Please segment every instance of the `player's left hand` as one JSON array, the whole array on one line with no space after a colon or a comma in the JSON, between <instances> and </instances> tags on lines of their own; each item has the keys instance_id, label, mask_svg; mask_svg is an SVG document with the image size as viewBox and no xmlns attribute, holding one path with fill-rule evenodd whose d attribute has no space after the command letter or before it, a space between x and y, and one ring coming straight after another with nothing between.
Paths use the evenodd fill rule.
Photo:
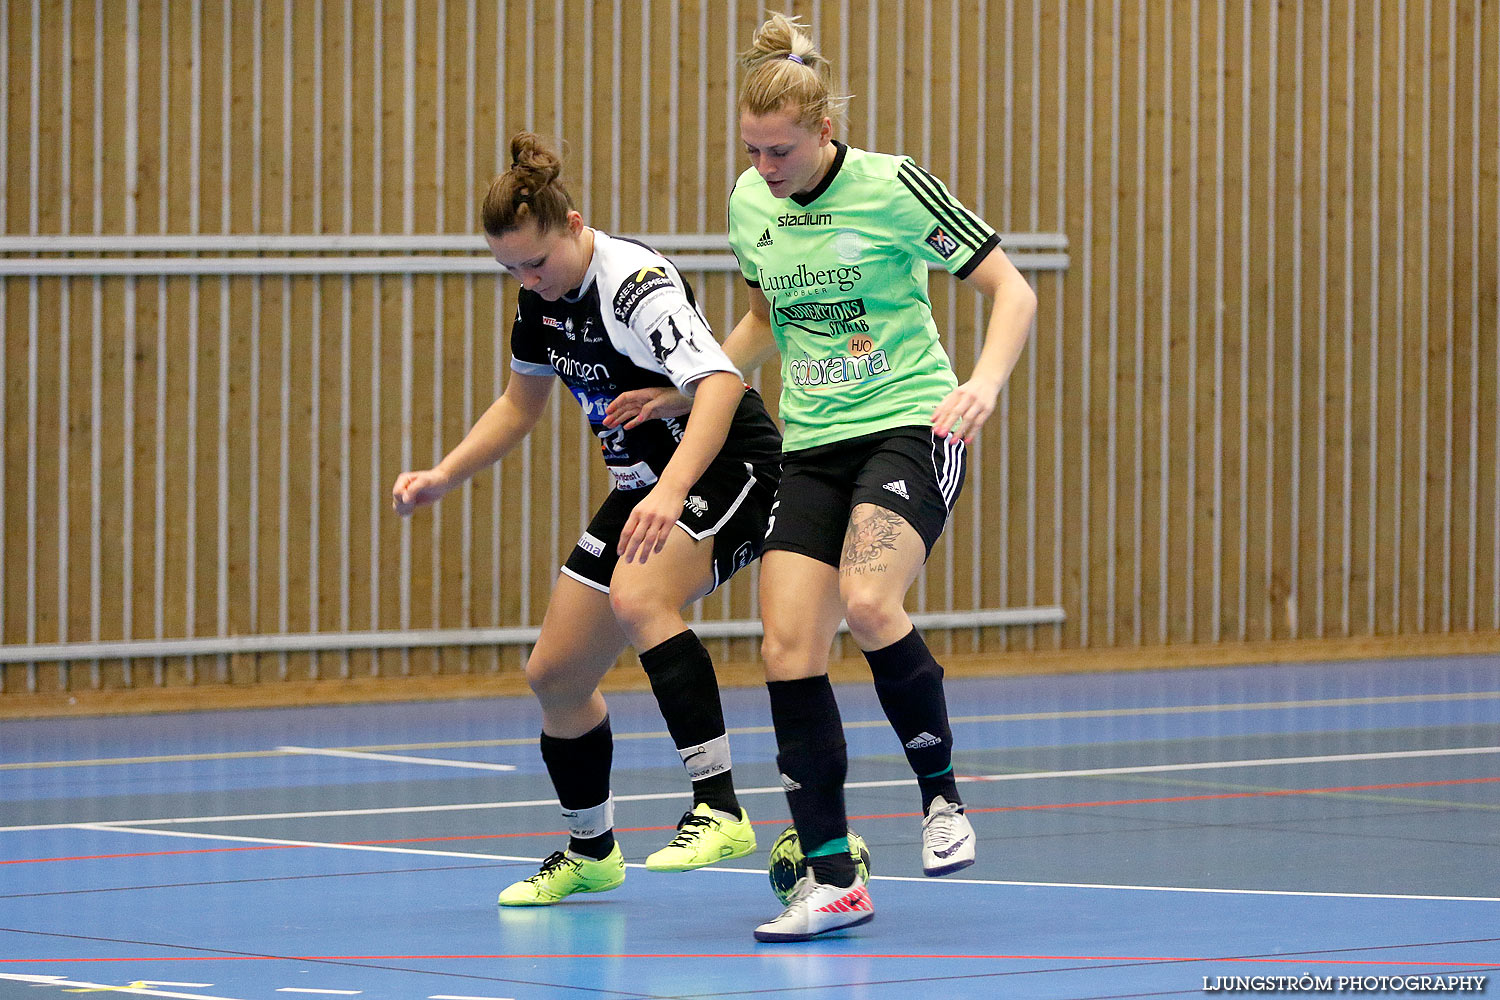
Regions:
<instances>
[{"instance_id":1,"label":"player's left hand","mask_svg":"<svg viewBox=\"0 0 1500 1000\"><path fill-rule=\"evenodd\" d=\"M644 564L650 555L661 552L682 511L685 497L676 495L658 485L635 507L622 530L617 549L624 562L638 561Z\"/></svg>"},{"instance_id":2,"label":"player's left hand","mask_svg":"<svg viewBox=\"0 0 1500 1000\"><path fill-rule=\"evenodd\" d=\"M607 404L603 426L610 428L622 425L627 430L634 429L646 420L685 415L692 409L692 399L673 387L649 387L622 392Z\"/></svg>"},{"instance_id":3,"label":"player's left hand","mask_svg":"<svg viewBox=\"0 0 1500 1000\"><path fill-rule=\"evenodd\" d=\"M934 412L932 419L933 433L938 437L946 437L950 434L960 435L964 445L972 444L995 408L1000 386L993 386L974 379L960 385L947 396Z\"/></svg>"}]
</instances>

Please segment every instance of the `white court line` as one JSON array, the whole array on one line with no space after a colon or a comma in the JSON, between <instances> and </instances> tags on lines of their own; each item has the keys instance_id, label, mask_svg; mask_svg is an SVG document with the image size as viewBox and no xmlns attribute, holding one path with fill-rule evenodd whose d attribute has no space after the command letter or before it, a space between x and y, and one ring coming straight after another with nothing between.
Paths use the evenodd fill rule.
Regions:
<instances>
[{"instance_id":1,"label":"white court line","mask_svg":"<svg viewBox=\"0 0 1500 1000\"><path fill-rule=\"evenodd\" d=\"M1318 763L1335 763L1473 755L1500 754L1500 746L1490 746L1221 761L978 775L957 777L960 782L998 782L1262 767ZM359 809L97 821L89 824L59 823L0 827L0 833L84 828L101 829L116 826L152 826L161 825L408 814L531 807L557 805L556 798ZM665 800L689 797L689 791L680 791L614 796L616 802ZM866 789L911 786L915 779L893 779L889 780L845 783L848 789ZM738 795L779 794L785 791L780 785L735 790Z\"/></svg>"},{"instance_id":2,"label":"white court line","mask_svg":"<svg viewBox=\"0 0 1500 1000\"><path fill-rule=\"evenodd\" d=\"M189 993L173 992L151 989L144 986L114 986L82 981L72 981L61 977L7 974L0 974L0 980L5 980L42 985L74 988L81 992L110 992L172 998L183 1000L234 1000L231 998Z\"/></svg>"},{"instance_id":3,"label":"white court line","mask_svg":"<svg viewBox=\"0 0 1500 1000\"><path fill-rule=\"evenodd\" d=\"M1177 706L1147 706L1128 708L1035 712L950 717L950 725L1166 716L1204 713L1265 711L1330 707L1355 707L1500 699L1500 690L1452 693ZM75 767L156 764L268 758L283 754L283 749L85 759L11 762L0 763L0 771ZM431 750L537 746L538 737L370 745L336 748L363 753L379 753L397 750ZM667 731L614 732L615 741L671 738ZM770 725L728 728L728 735L762 735L774 732ZM890 725L885 719L844 721L844 729L880 728Z\"/></svg>"},{"instance_id":4,"label":"white court line","mask_svg":"<svg viewBox=\"0 0 1500 1000\"><path fill-rule=\"evenodd\" d=\"M948 877L936 878L909 876L876 875L870 875L870 881L899 882L931 886L954 885L1003 886L1031 888L1110 890L1212 894L1342 898L1476 902L1500 903L1500 897L1366 893L1292 890L1274 890L1094 883L1041 882L1033 881L969 879ZM697 871L767 876L765 870L708 866Z\"/></svg>"},{"instance_id":5,"label":"white court line","mask_svg":"<svg viewBox=\"0 0 1500 1000\"><path fill-rule=\"evenodd\" d=\"M872 875L871 881L907 882L924 885L956 884L1037 888L1090 889L1246 895L1299 896L1337 898L1489 902L1500 902L1500 897L1488 897L1248 889L1019 881ZM259 844L292 846L498 861L541 862L541 858L399 848L384 846L286 840L174 831L134 829L127 827L93 825L84 828L113 832ZM765 870L718 866L710 866L700 871L727 874L748 874L765 877ZM625 863L627 868L645 869L644 863Z\"/></svg>"},{"instance_id":6,"label":"white court line","mask_svg":"<svg viewBox=\"0 0 1500 1000\"><path fill-rule=\"evenodd\" d=\"M312 748L293 746L283 746L275 748L280 752L291 754L300 754L379 761L501 771L516 771L515 765L396 755L370 752L325 748Z\"/></svg>"},{"instance_id":7,"label":"white court line","mask_svg":"<svg viewBox=\"0 0 1500 1000\"><path fill-rule=\"evenodd\" d=\"M518 862L540 862L541 858L405 848L382 845L352 844L200 833L172 830L142 829L125 826L98 824L79 824L74 828L101 832L122 833L276 846L319 848L365 852Z\"/></svg>"},{"instance_id":8,"label":"white court line","mask_svg":"<svg viewBox=\"0 0 1500 1000\"><path fill-rule=\"evenodd\" d=\"M354 990L316 989L308 988L279 988L276 992L308 994L327 995L348 996L359 995L362 991Z\"/></svg>"},{"instance_id":9,"label":"white court line","mask_svg":"<svg viewBox=\"0 0 1500 1000\"><path fill-rule=\"evenodd\" d=\"M402 806L355 809L169 818L97 821L87 825L101 827L116 825L141 826L267 820L415 814L559 805L556 798L495 802L459 803L419 806ZM66 829L80 827L79 823L56 823L24 826L0 827L0 833ZM679 798L689 797L687 791L631 796L616 796L615 801ZM745 794L745 790L737 790L737 794Z\"/></svg>"},{"instance_id":10,"label":"white court line","mask_svg":"<svg viewBox=\"0 0 1500 1000\"><path fill-rule=\"evenodd\" d=\"M1021 887L1190 893L1336 898L1443 901L1500 903L1500 897L1338 892L1295 890L1230 889L1225 888L1046 882L1002 880L955 879L947 877L938 880L922 877L873 875L871 879L922 884L948 883Z\"/></svg>"},{"instance_id":11,"label":"white court line","mask_svg":"<svg viewBox=\"0 0 1500 1000\"><path fill-rule=\"evenodd\" d=\"M207 988L216 984L209 983L160 981L140 980L135 983L146 986L165 986L191 988Z\"/></svg>"},{"instance_id":12,"label":"white court line","mask_svg":"<svg viewBox=\"0 0 1500 1000\"><path fill-rule=\"evenodd\" d=\"M1500 753L1500 746L1455 748L1334 755L1258 759L1224 762L1207 762L1059 771L960 777L960 781L990 782L1066 776L1080 777L1152 773L1224 768L1243 768L1299 764L1345 762L1488 754Z\"/></svg>"}]
</instances>

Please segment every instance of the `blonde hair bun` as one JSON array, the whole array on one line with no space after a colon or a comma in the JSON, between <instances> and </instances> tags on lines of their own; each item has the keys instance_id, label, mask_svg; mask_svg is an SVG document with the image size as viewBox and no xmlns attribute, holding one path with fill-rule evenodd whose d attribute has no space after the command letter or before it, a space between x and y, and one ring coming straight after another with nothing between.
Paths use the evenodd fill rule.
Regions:
<instances>
[{"instance_id":1,"label":"blonde hair bun","mask_svg":"<svg viewBox=\"0 0 1500 1000\"><path fill-rule=\"evenodd\" d=\"M740 111L762 116L789 108L798 125L815 130L824 118L843 119L848 97L834 94L832 84L832 64L816 48L807 26L797 17L774 12L756 31L750 47L739 55L739 64L745 71L739 102Z\"/></svg>"}]
</instances>

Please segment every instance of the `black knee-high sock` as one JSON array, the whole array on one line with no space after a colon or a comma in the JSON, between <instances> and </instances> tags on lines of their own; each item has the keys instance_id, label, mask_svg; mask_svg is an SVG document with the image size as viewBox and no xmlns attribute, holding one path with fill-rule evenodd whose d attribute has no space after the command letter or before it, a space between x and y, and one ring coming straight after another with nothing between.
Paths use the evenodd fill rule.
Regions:
<instances>
[{"instance_id":1,"label":"black knee-high sock","mask_svg":"<svg viewBox=\"0 0 1500 1000\"><path fill-rule=\"evenodd\" d=\"M581 736L569 739L554 737L542 732L540 742L542 755L571 831L569 851L602 861L616 844L612 828L612 804L609 781L612 762L612 733L608 715L598 726Z\"/></svg>"},{"instance_id":2,"label":"black knee-high sock","mask_svg":"<svg viewBox=\"0 0 1500 1000\"><path fill-rule=\"evenodd\" d=\"M639 654L671 736L692 781L694 801L738 817L742 811L733 786L730 752L719 691L711 657L697 635L690 628Z\"/></svg>"},{"instance_id":3,"label":"black knee-high sock","mask_svg":"<svg viewBox=\"0 0 1500 1000\"><path fill-rule=\"evenodd\" d=\"M779 750L777 761L790 810L802 847L820 882L845 887L852 884L856 871L852 857L844 850L816 857L814 853L832 841L844 840L848 832L844 788L847 771L847 749L838 708L828 677L824 675L802 679L767 682L772 717Z\"/></svg>"},{"instance_id":4,"label":"black knee-high sock","mask_svg":"<svg viewBox=\"0 0 1500 1000\"><path fill-rule=\"evenodd\" d=\"M952 770L952 736L942 681L943 670L933 657L918 631L914 627L905 637L884 648L863 653L870 666L878 698L903 748L920 786L924 814L939 793L950 803L961 804Z\"/></svg>"}]
</instances>

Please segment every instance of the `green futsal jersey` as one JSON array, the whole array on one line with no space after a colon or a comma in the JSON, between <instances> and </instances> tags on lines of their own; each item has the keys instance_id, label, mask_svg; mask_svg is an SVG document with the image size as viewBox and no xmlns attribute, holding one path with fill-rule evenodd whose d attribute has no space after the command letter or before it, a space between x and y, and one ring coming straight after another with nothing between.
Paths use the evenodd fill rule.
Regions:
<instances>
[{"instance_id":1,"label":"green futsal jersey","mask_svg":"<svg viewBox=\"0 0 1500 1000\"><path fill-rule=\"evenodd\" d=\"M782 358L781 418L788 452L901 426L924 425L957 382L932 316L927 279L928 261L964 278L1000 243L993 229L955 200L942 183L906 157L873 153L836 143L836 156L825 177L808 193L777 199L753 168L740 175L729 201L729 239L746 281L762 291L770 305L771 327Z\"/></svg>"}]
</instances>

